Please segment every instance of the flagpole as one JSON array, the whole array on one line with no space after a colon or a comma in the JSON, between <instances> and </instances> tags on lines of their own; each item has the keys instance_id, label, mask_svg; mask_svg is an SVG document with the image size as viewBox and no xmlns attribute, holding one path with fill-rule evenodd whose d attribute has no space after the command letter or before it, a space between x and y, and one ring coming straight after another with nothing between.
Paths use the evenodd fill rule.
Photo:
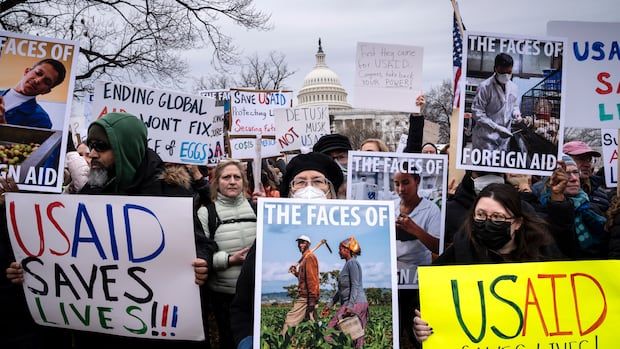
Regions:
<instances>
[{"instance_id":1,"label":"flagpole","mask_svg":"<svg viewBox=\"0 0 620 349\"><path fill-rule=\"evenodd\" d=\"M456 0L451 0L451 1L456 19L459 28L460 34L461 32L461 37L464 37L464 27L463 25L461 16L460 11L458 7L458 2L457 4Z\"/></svg>"},{"instance_id":2,"label":"flagpole","mask_svg":"<svg viewBox=\"0 0 620 349\"><path fill-rule=\"evenodd\" d=\"M458 108L452 108L452 114L450 117L450 142L448 167L449 165L448 174L448 187L454 182L454 188L448 188L448 190L455 190L456 186L460 183L465 173L464 170L456 168L459 122L459 108L461 107L465 107L460 104ZM462 38L464 38L464 28L456 0L451 0L458 27ZM454 86L455 90L458 86ZM461 100L461 104L465 103Z\"/></svg>"}]
</instances>

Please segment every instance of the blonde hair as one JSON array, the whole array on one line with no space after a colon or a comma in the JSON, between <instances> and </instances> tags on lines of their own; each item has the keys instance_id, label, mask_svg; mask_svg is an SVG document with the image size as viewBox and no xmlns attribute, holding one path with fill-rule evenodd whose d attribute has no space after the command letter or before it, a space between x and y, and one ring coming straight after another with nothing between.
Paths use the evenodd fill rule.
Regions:
<instances>
[{"instance_id":1,"label":"blonde hair","mask_svg":"<svg viewBox=\"0 0 620 349\"><path fill-rule=\"evenodd\" d=\"M249 185L245 170L241 161L233 159L229 159L220 161L215 168L214 173L213 179L210 184L211 194L211 198L214 202L217 198L217 194L219 191L219 181L221 177L223 170L227 167L232 165L237 167L241 173L242 183L242 193L246 192Z\"/></svg>"},{"instance_id":2,"label":"blonde hair","mask_svg":"<svg viewBox=\"0 0 620 349\"><path fill-rule=\"evenodd\" d=\"M360 146L360 150L365 144L369 143L373 143L376 144L379 149L380 152L389 152L389 149L385 142L380 139L373 138L369 138L369 139L364 140Z\"/></svg>"}]
</instances>

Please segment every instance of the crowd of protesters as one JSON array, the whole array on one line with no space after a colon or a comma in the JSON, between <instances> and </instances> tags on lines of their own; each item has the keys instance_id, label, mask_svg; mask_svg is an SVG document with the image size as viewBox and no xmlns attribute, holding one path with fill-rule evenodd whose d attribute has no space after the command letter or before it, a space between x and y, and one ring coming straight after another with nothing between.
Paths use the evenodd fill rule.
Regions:
<instances>
[{"instance_id":1,"label":"crowd of protesters","mask_svg":"<svg viewBox=\"0 0 620 349\"><path fill-rule=\"evenodd\" d=\"M287 165L283 159L262 160L260 186L255 189L247 176L253 172L250 165L235 160L223 160L214 169L163 163L157 154L147 147L147 129L137 117L125 113L109 113L90 125L86 142L72 149L67 156L65 192L92 195L137 195L191 197L194 203L193 222L197 255L193 261L196 284L200 285L204 328L207 333L217 331L220 348L252 348L256 216L255 204L258 197L343 198L346 191L347 152L354 150L348 138L339 134L324 135L315 145L312 153L297 155ZM439 232L432 223L439 218L438 207L417 195L418 178L410 174L396 174L394 181L400 204L396 224L403 234L415 236L415 240L402 238L403 248L418 252L417 264L461 264L619 258L620 251L620 203L592 167L592 159L602 155L580 140L564 144L564 156L558 167L549 178L534 178L530 176L468 171L446 203L447 214L444 253L438 256ZM140 339L43 327L35 324L29 314L22 289L23 271L11 252L3 199L0 195L0 259L6 275L0 278L0 300L3 313L1 342L11 348L42 348L51 345L62 348L111 348L115 345L136 348L210 348L209 336L202 342ZM432 331L419 312L419 292L399 292L401 342L409 340L416 344L428 338ZM412 114L406 152L439 153L435 144L422 144L424 116ZM379 139L368 139L359 146L362 151L389 151L388 147ZM12 178L0 178L0 191L18 191ZM209 329L207 318L211 311L215 316L217 327ZM351 259L357 250L344 248L343 255ZM417 101L423 107L424 97Z\"/></svg>"}]
</instances>

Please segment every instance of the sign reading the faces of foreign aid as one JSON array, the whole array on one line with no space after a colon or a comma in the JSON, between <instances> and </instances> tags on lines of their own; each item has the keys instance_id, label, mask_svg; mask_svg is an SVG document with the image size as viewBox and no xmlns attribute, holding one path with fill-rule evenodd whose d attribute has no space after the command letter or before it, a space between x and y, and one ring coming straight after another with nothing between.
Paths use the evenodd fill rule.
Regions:
<instances>
[{"instance_id":1,"label":"sign reading the faces of foreign aid","mask_svg":"<svg viewBox=\"0 0 620 349\"><path fill-rule=\"evenodd\" d=\"M460 109L457 154L457 168L481 171L538 175L550 175L555 168L563 140L563 120L565 112L565 82L562 62L566 44L565 39L466 32L464 42L463 69L465 73L465 88L461 89L460 101L465 101Z\"/></svg>"},{"instance_id":2,"label":"sign reading the faces of foreign aid","mask_svg":"<svg viewBox=\"0 0 620 349\"><path fill-rule=\"evenodd\" d=\"M68 127L74 88L74 80L79 50L78 42L0 31L0 103L4 108L4 115L0 117L0 176L5 177L10 176L18 183L21 190L52 192L60 192L62 188Z\"/></svg>"},{"instance_id":3,"label":"sign reading the faces of foreign aid","mask_svg":"<svg viewBox=\"0 0 620 349\"><path fill-rule=\"evenodd\" d=\"M191 198L63 195L7 193L6 212L11 244L17 261L21 263L24 271L24 291L31 315L37 324L132 337L200 340L204 339L202 324L199 288L194 282L193 260L196 252L194 238Z\"/></svg>"},{"instance_id":4,"label":"sign reading the faces of foreign aid","mask_svg":"<svg viewBox=\"0 0 620 349\"><path fill-rule=\"evenodd\" d=\"M224 114L223 107L215 107L216 100L207 97L113 82L97 81L95 85L95 99L93 105L94 118L99 118L110 112L128 112L141 119L148 129L148 147L156 151L163 161L174 163L200 165L215 164L225 155L223 142L224 126Z\"/></svg>"},{"instance_id":5,"label":"sign reading the faces of foreign aid","mask_svg":"<svg viewBox=\"0 0 620 349\"><path fill-rule=\"evenodd\" d=\"M357 344L375 348L399 348L397 294L393 210L393 202L316 199L312 200L260 198L258 202L258 223L256 245L256 271L254 309L254 348L270 348L281 347L289 339L292 346L300 348L315 348L317 338L324 339L334 347L352 348L351 339L357 338ZM345 323L358 322L358 331L346 331ZM308 304L315 305L315 312L308 309ZM306 309L311 317L314 321L306 319ZM382 333L371 337L369 333Z\"/></svg>"},{"instance_id":6,"label":"sign reading the faces of foreign aid","mask_svg":"<svg viewBox=\"0 0 620 349\"><path fill-rule=\"evenodd\" d=\"M547 34L562 37L568 37L568 42L564 67L567 73L563 78L566 82L566 127L601 128L620 128L620 42L617 35L620 30L620 23L605 23L562 21L552 21L547 24Z\"/></svg>"},{"instance_id":7,"label":"sign reading the faces of foreign aid","mask_svg":"<svg viewBox=\"0 0 620 349\"><path fill-rule=\"evenodd\" d=\"M347 180L347 200L389 200L394 202L396 234L398 286L402 289L411 289L418 288L418 266L431 264L432 253L438 254L443 253L445 224L447 183L447 155L354 151L349 153ZM437 241L438 250L433 250L427 246L418 238L414 224ZM400 209L418 201L417 206L410 212Z\"/></svg>"},{"instance_id":8,"label":"sign reading the faces of foreign aid","mask_svg":"<svg viewBox=\"0 0 620 349\"><path fill-rule=\"evenodd\" d=\"M618 326L620 322L620 281L617 276L620 260L599 261L547 262L508 264L510 263L458 266L432 266L420 268L420 288L421 318L428 322L434 333L424 342L424 349L460 348L553 349L559 348L604 349L617 348L620 341Z\"/></svg>"}]
</instances>

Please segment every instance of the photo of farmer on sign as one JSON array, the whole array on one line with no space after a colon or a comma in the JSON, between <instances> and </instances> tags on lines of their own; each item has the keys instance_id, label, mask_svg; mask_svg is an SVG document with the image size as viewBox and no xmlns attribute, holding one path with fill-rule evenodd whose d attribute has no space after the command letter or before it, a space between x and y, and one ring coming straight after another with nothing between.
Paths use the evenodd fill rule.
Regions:
<instances>
[{"instance_id":1,"label":"photo of farmer on sign","mask_svg":"<svg viewBox=\"0 0 620 349\"><path fill-rule=\"evenodd\" d=\"M458 159L457 168L497 172L548 175L555 168L562 136L561 132L564 109L562 99L562 65L564 41L550 38L526 38L497 34L466 33L464 54L466 77L466 86L461 91L461 100L466 101L460 110Z\"/></svg>"}]
</instances>

